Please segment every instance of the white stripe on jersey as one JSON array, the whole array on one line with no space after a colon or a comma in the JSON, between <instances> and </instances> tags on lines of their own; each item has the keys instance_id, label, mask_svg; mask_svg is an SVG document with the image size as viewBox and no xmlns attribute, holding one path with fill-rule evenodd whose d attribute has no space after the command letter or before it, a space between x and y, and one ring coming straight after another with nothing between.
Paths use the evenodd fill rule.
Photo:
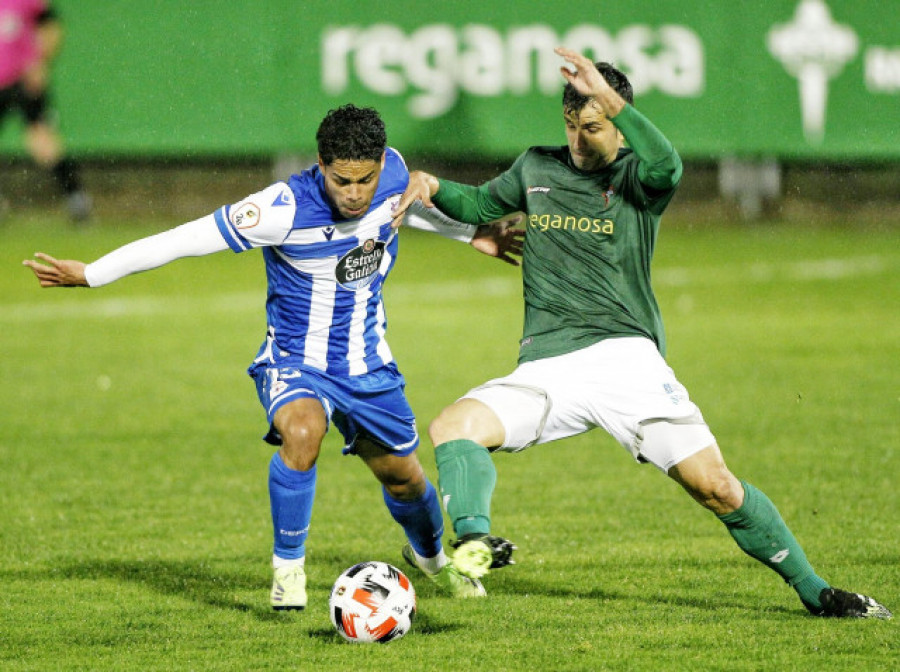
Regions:
<instances>
[{"instance_id":1,"label":"white stripe on jersey","mask_svg":"<svg viewBox=\"0 0 900 672\"><path fill-rule=\"evenodd\" d=\"M386 327L386 318L383 301L378 305L377 312L377 322L375 330L379 337L378 344L376 348L376 352L381 359L386 362L393 361L393 357L385 337Z\"/></svg>"},{"instance_id":2,"label":"white stripe on jersey","mask_svg":"<svg viewBox=\"0 0 900 672\"><path fill-rule=\"evenodd\" d=\"M339 259L335 256L300 260L288 258L278 247L272 248L282 261L296 270L313 278L313 285L310 300L311 304L307 330L304 343L304 363L321 370L327 370L327 357L337 286L334 270Z\"/></svg>"},{"instance_id":3,"label":"white stripe on jersey","mask_svg":"<svg viewBox=\"0 0 900 672\"><path fill-rule=\"evenodd\" d=\"M313 281L313 285L310 314L304 349L304 364L323 370L327 370L327 359L334 306L334 300L337 283L333 278L316 275Z\"/></svg>"},{"instance_id":4,"label":"white stripe on jersey","mask_svg":"<svg viewBox=\"0 0 900 672\"><path fill-rule=\"evenodd\" d=\"M386 329L386 316L383 301L378 304L377 310L375 330L378 336L378 343L376 347L376 352L381 359L386 362L393 361L393 357L387 341L385 337ZM382 263L382 272L386 274L387 270L394 261L392 255L386 250ZM395 229L389 239L388 243L398 234Z\"/></svg>"},{"instance_id":5,"label":"white stripe on jersey","mask_svg":"<svg viewBox=\"0 0 900 672\"><path fill-rule=\"evenodd\" d=\"M350 375L358 375L368 372L365 363L365 327L368 305L368 299L372 296L367 286L355 291L355 302L348 337L349 341L347 357L350 363Z\"/></svg>"}]
</instances>

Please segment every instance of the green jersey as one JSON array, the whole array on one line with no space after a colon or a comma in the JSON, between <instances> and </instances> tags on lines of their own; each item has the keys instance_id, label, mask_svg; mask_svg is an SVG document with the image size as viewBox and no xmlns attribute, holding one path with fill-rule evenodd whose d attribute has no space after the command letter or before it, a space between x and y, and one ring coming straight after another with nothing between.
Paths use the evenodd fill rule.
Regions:
<instances>
[{"instance_id":1,"label":"green jersey","mask_svg":"<svg viewBox=\"0 0 900 672\"><path fill-rule=\"evenodd\" d=\"M612 337L643 336L653 340L664 355L665 339L659 308L651 287L651 261L657 239L660 216L672 197L681 175L681 159L659 130L629 105L611 121L622 131L631 148L620 150L616 160L600 171L585 172L573 167L568 147L531 147L506 171L478 189L442 180L434 202L451 216L468 221L488 221L508 212L523 211L527 217L522 267L525 311L519 363L564 354Z\"/></svg>"}]
</instances>

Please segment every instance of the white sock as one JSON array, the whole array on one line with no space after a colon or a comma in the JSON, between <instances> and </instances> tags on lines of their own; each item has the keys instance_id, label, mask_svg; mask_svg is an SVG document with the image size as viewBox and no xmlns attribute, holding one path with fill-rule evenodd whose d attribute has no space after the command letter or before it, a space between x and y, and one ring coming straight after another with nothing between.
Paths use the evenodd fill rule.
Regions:
<instances>
[{"instance_id":1,"label":"white sock","mask_svg":"<svg viewBox=\"0 0 900 672\"><path fill-rule=\"evenodd\" d=\"M278 569L286 567L295 566L305 567L305 556L300 558L292 559L281 558L276 555L273 555L272 560L272 565L274 569Z\"/></svg>"},{"instance_id":2,"label":"white sock","mask_svg":"<svg viewBox=\"0 0 900 672\"><path fill-rule=\"evenodd\" d=\"M448 559L443 549L441 549L437 555L429 558L425 558L421 556L413 550L416 560L420 568L426 573L431 575L436 574L448 563Z\"/></svg>"}]
</instances>

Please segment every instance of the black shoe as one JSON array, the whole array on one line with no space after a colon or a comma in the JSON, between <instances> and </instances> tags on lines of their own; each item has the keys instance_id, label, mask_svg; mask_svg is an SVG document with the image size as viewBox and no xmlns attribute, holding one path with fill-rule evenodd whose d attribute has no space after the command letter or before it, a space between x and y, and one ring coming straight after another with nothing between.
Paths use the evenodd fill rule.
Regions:
<instances>
[{"instance_id":1,"label":"black shoe","mask_svg":"<svg viewBox=\"0 0 900 672\"><path fill-rule=\"evenodd\" d=\"M892 619L892 612L871 597L834 588L826 588L821 591L819 598L822 606L818 608L813 607L808 604L804 603L807 608L813 615L825 617L848 618L863 618Z\"/></svg>"}]
</instances>

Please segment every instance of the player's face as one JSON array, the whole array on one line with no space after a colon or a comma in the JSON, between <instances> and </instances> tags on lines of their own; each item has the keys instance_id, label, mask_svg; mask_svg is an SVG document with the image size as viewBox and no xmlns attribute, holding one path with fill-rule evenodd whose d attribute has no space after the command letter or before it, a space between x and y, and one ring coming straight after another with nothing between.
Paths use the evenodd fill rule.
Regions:
<instances>
[{"instance_id":1,"label":"player's face","mask_svg":"<svg viewBox=\"0 0 900 672\"><path fill-rule=\"evenodd\" d=\"M379 161L371 160L360 160L336 159L327 166L319 158L319 166L324 178L324 183L327 196L342 218L353 219L360 217L368 210L376 191L380 174L384 164L384 154Z\"/></svg>"},{"instance_id":2,"label":"player's face","mask_svg":"<svg viewBox=\"0 0 900 672\"><path fill-rule=\"evenodd\" d=\"M578 112L564 110L564 116L568 146L575 166L580 170L593 171L601 169L614 161L623 142L623 137L619 131L606 116L596 102L591 100Z\"/></svg>"}]
</instances>

